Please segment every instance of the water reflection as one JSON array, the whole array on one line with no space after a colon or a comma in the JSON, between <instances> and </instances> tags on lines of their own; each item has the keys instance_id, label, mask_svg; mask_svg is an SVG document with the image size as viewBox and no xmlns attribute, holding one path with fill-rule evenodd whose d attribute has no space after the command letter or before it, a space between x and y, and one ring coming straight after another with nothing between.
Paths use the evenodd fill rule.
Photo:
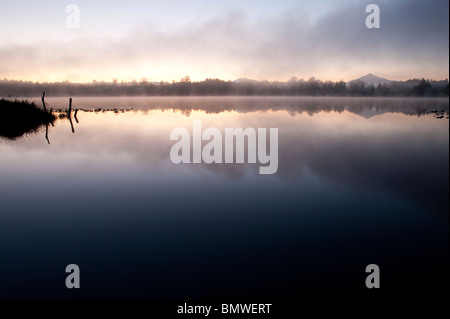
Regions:
<instances>
[{"instance_id":1,"label":"water reflection","mask_svg":"<svg viewBox=\"0 0 450 319\"><path fill-rule=\"evenodd\" d=\"M44 134L52 141L50 146L41 134L29 136L13 143L0 142L0 166L8 168L0 171L1 210L0 234L3 244L3 266L11 276L0 288L0 297L14 292L18 296L54 296L61 292L49 284L25 289L37 270L15 271L18 264L33 264L49 282L59 282L57 265L71 263L76 260L94 274L89 279L91 286L82 292L91 297L243 297L341 296L363 287L359 270L375 260L396 276L389 284L403 286L412 276L426 283L448 282L448 250L449 132L448 119L437 119L430 111L448 112L448 100L370 99L330 99L214 98L109 100L76 98L73 102L77 109L72 120L64 114ZM228 127L279 127L279 165L276 175L258 175L258 164L173 164L169 159L171 130L177 127L192 128L193 120L201 120L203 128L215 127L222 131ZM55 109L67 102L48 99L47 103ZM67 206L67 197L77 198L77 205ZM111 276L118 280L108 284ZM27 202L21 199L27 193Z\"/></svg>"},{"instance_id":2,"label":"water reflection","mask_svg":"<svg viewBox=\"0 0 450 319\"><path fill-rule=\"evenodd\" d=\"M270 98L266 99L238 98L212 98L172 99L145 98L145 108L134 100L130 102L133 108L98 108L102 99L75 100L78 105L85 103L86 107L74 112L75 123L81 126L78 115L85 124L76 139L59 142L59 140L69 138L59 130L53 134L59 143L70 143L72 151L94 159L100 150L107 149L110 157L116 154L127 154L143 167L153 169L209 171L224 178L243 179L249 171L255 173L256 165L236 164L203 164L184 167L173 167L168 159L171 143L167 140L171 130L176 127L192 128L192 119L201 119L205 127L216 127L223 131L225 127L278 127L280 132L279 151L279 169L276 177L297 181L308 170L328 181L341 185L370 190L382 190L423 204L426 208L443 212L448 211L447 195L448 191L448 123L436 121L435 108L448 111L448 100L432 99L340 99ZM57 110L59 120L68 120L71 132L75 133L72 112ZM29 149L41 148L30 140L25 147ZM45 131L45 138L49 142L48 124ZM52 152L59 152L58 144ZM63 162L74 161L70 157Z\"/></svg>"},{"instance_id":3,"label":"water reflection","mask_svg":"<svg viewBox=\"0 0 450 319\"><path fill-rule=\"evenodd\" d=\"M424 115L432 111L441 112L448 116L449 106L448 99L442 98L379 98L313 97L196 97L77 97L74 101L75 107L91 110L115 110L132 109L145 111L156 110L169 110L180 111L188 117L192 111L202 111L216 114L233 111L240 113L268 111L286 111L292 115L304 113L311 115L321 112L336 112L340 113L347 111L368 118L385 113L399 113L411 115ZM67 103L65 98L48 98L48 103L53 105L57 108Z\"/></svg>"}]
</instances>

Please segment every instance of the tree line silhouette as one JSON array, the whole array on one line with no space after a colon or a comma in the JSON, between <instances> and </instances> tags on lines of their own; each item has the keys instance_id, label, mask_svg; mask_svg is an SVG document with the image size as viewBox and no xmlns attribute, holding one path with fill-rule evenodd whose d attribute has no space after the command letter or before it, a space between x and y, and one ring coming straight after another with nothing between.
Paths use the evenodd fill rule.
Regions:
<instances>
[{"instance_id":1,"label":"tree line silhouette","mask_svg":"<svg viewBox=\"0 0 450 319\"><path fill-rule=\"evenodd\" d=\"M368 84L360 80L348 82L340 81L323 81L313 78L305 80L292 77L288 82L268 81L258 81L246 79L241 79L234 81L226 81L218 79L207 79L203 81L193 82L187 76L176 82L148 82L147 80L126 82L119 82L115 79L111 82L98 82L94 80L92 83L72 83L67 81L50 83L46 82L36 82L16 80L0 80L0 97L20 97L39 96L44 91L52 92L52 96L190 96L288 96L403 96L426 97L449 97L449 80L438 81L423 79L413 79L406 81L399 81L382 84Z\"/></svg>"}]
</instances>

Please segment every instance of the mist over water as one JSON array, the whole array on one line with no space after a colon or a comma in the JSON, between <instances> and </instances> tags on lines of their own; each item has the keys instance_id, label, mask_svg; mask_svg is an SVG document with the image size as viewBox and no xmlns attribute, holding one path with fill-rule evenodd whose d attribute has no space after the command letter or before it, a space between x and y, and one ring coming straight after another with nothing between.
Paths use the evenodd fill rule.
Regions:
<instances>
[{"instance_id":1,"label":"mist over water","mask_svg":"<svg viewBox=\"0 0 450 319\"><path fill-rule=\"evenodd\" d=\"M47 142L44 129L13 141L0 139L0 230L1 254L0 273L9 274L0 280L0 297L70 297L64 283L66 264L75 263L81 267L83 288L76 293L85 297L146 297L159 298L252 297L333 298L364 294L365 265L376 262L384 272L383 283L388 290L407 289L412 277L423 287L448 284L448 234L449 150L448 99L304 98L217 97L125 98L74 98L73 109L79 109L76 120L59 119L48 130ZM171 130L180 126L192 131L193 120L201 120L202 128L279 128L278 172L272 175L258 175L259 164L172 164L169 155L173 142L169 140ZM67 99L49 97L45 102L54 109L67 108ZM435 111L443 112L443 118L437 118Z\"/></svg>"}]
</instances>

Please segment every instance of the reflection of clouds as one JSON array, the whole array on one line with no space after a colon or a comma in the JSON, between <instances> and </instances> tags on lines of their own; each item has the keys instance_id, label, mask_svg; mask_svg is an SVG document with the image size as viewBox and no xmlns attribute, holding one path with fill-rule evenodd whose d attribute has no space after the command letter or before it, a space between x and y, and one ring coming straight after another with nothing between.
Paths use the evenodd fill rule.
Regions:
<instances>
[{"instance_id":1,"label":"reflection of clouds","mask_svg":"<svg viewBox=\"0 0 450 319\"><path fill-rule=\"evenodd\" d=\"M300 128L295 135L291 133L285 136L281 136L279 160L279 174L286 178L292 179L297 177L307 168L317 175L341 185L346 185L369 191L379 190L406 197L424 204L428 207L444 212L448 211L448 193L449 189L448 178L448 128L444 123L435 128L431 120L427 123L397 117L397 120L411 122L403 127L391 127L400 124L394 120L384 125L375 125L369 121L365 130L356 129L352 131L335 132L331 130L321 133L322 127L315 127Z\"/></svg>"},{"instance_id":2,"label":"reflection of clouds","mask_svg":"<svg viewBox=\"0 0 450 319\"><path fill-rule=\"evenodd\" d=\"M163 112L155 110L117 114L111 112L97 113L78 112L80 123L75 126L76 134L72 134L67 121L58 121L50 132L51 146L47 145L43 136L30 137L14 144L0 144L3 165L7 164L11 172L37 174L35 170L82 174L90 174L94 176L128 176L157 175L163 178L173 178L185 173L218 179L236 179L253 178L258 175L259 164L186 164L176 165L170 162L169 153L174 142L169 140L170 132L173 128L184 127L191 131L193 119L202 119L202 128L217 127L223 132L225 127L279 127L279 167L276 175L266 178L280 178L286 180L299 180L306 170L333 183L370 191L378 190L418 201L431 209L448 210L448 135L448 122L437 120L430 116L420 118L398 114L385 114L366 119L346 111L331 111L333 107L312 116L296 111L293 105L290 110L274 112L252 112L248 110L244 113L228 112L217 115L194 111L187 117L180 112ZM35 160L36 166L29 167L30 157ZM414 110L414 103L406 108ZM290 116L291 111L297 112L294 117ZM422 102L418 102L417 107L422 108Z\"/></svg>"}]
</instances>

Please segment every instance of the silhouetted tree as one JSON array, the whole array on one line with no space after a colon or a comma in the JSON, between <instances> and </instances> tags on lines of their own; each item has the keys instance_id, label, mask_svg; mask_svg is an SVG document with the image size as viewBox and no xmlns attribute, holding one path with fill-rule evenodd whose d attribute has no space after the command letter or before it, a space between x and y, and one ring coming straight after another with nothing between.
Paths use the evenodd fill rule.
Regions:
<instances>
[{"instance_id":1,"label":"silhouetted tree","mask_svg":"<svg viewBox=\"0 0 450 319\"><path fill-rule=\"evenodd\" d=\"M334 84L336 95L341 96L345 95L347 90L347 86L345 82L343 80L339 80L341 81L337 82Z\"/></svg>"},{"instance_id":2,"label":"silhouetted tree","mask_svg":"<svg viewBox=\"0 0 450 319\"><path fill-rule=\"evenodd\" d=\"M76 83L62 82L56 83L4 80L0 80L0 97L12 97L41 96L43 91L51 92L51 96L115 96L128 95L159 96L182 95L284 95L292 96L315 95L342 96L346 95L357 96L449 96L449 85L448 80L436 81L421 79L416 79L380 84L376 86L368 85L361 81L354 81L347 83L341 80L337 82L327 81L323 82L312 77L307 81L293 77L288 82L244 80L234 81L225 81L218 79L207 79L203 81L193 82L186 76L179 82L149 82L145 80L128 82L115 80L108 82L94 81L90 83Z\"/></svg>"},{"instance_id":3,"label":"silhouetted tree","mask_svg":"<svg viewBox=\"0 0 450 319\"><path fill-rule=\"evenodd\" d=\"M431 95L432 89L431 90L431 85L429 81L422 78L422 79L419 84L412 89L412 95L417 96L422 96Z\"/></svg>"},{"instance_id":4,"label":"silhouetted tree","mask_svg":"<svg viewBox=\"0 0 450 319\"><path fill-rule=\"evenodd\" d=\"M350 94L353 96L360 96L365 95L365 84L364 82L360 80L358 80L350 82L349 86Z\"/></svg>"}]
</instances>

